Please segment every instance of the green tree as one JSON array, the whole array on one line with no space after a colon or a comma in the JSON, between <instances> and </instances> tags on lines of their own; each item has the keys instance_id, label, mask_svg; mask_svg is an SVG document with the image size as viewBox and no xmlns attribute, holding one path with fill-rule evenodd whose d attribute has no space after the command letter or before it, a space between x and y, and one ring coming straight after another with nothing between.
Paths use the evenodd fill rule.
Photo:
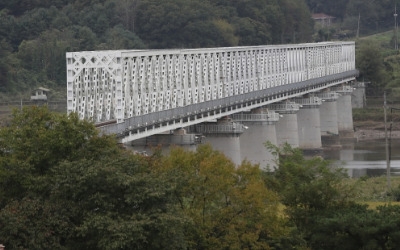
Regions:
<instances>
[{"instance_id":1,"label":"green tree","mask_svg":"<svg viewBox=\"0 0 400 250\"><path fill-rule=\"evenodd\" d=\"M59 203L52 202L38 198L32 198L26 197L20 200L15 199L11 201L4 207L0 211L0 231L2 243L6 245L8 249L67 249L63 246L63 242L72 234L72 225L68 217L69 210Z\"/></svg>"},{"instance_id":2,"label":"green tree","mask_svg":"<svg viewBox=\"0 0 400 250\"><path fill-rule=\"evenodd\" d=\"M113 137L100 135L92 123L79 120L76 114L69 115L52 113L45 107L32 107L14 111L12 120L9 126L0 129L0 232L2 243L14 249L186 249L186 243L183 230L188 222L178 209L172 196L175 187L155 170L155 161L150 158L138 156L120 148Z\"/></svg>"},{"instance_id":3,"label":"green tree","mask_svg":"<svg viewBox=\"0 0 400 250\"><path fill-rule=\"evenodd\" d=\"M356 52L356 67L360 72L359 78L371 83L367 85L367 95L375 95L383 93L384 87L386 84L388 79L386 74L384 70L383 57L380 51L379 46L372 42L361 42Z\"/></svg>"},{"instance_id":4,"label":"green tree","mask_svg":"<svg viewBox=\"0 0 400 250\"><path fill-rule=\"evenodd\" d=\"M291 220L306 238L310 237L310 232L314 226L312 219L314 215L329 209L344 207L352 204L351 188L343 184L342 179L347 176L341 168L329 167L329 162L319 157L315 157L310 159L306 159L300 150L291 148L287 143L281 149L269 143L268 147L277 158L278 167L272 172L266 174L266 183L269 188L275 190L279 193L282 202L286 207L286 212Z\"/></svg>"},{"instance_id":5,"label":"green tree","mask_svg":"<svg viewBox=\"0 0 400 250\"><path fill-rule=\"evenodd\" d=\"M163 1L159 0L153 1L147 0L139 1L135 23L135 31L151 48L166 48L189 47L195 47L202 46L209 47L213 45L209 42L216 44L213 40L218 35L217 30L213 23L215 16L213 6L206 1L171 0Z\"/></svg>"},{"instance_id":6,"label":"green tree","mask_svg":"<svg viewBox=\"0 0 400 250\"><path fill-rule=\"evenodd\" d=\"M10 69L8 65L8 57L10 53L11 49L11 46L4 40L0 40L0 91L4 91L8 86L7 87L8 79L8 73Z\"/></svg>"},{"instance_id":7,"label":"green tree","mask_svg":"<svg viewBox=\"0 0 400 250\"><path fill-rule=\"evenodd\" d=\"M313 32L313 24L310 12L307 6L304 1L292 0L281 0L281 6L283 14L285 18L283 33L283 43L289 43L310 42Z\"/></svg>"},{"instance_id":8,"label":"green tree","mask_svg":"<svg viewBox=\"0 0 400 250\"><path fill-rule=\"evenodd\" d=\"M314 225L309 243L312 249L342 249L346 250L355 249L377 249L382 250L397 249L400 243L399 237L400 235L400 206L380 206L376 210L368 209L366 205L362 205L354 204L354 205L342 208L338 208L325 211L323 214L319 214L313 218Z\"/></svg>"},{"instance_id":9,"label":"green tree","mask_svg":"<svg viewBox=\"0 0 400 250\"><path fill-rule=\"evenodd\" d=\"M270 249L274 242L288 233L283 225L284 219L280 218L278 210L279 203L276 194L265 187L259 168L248 163L244 163L236 169L233 163L220 152L212 150L210 146L205 145L198 148L196 152L189 152L179 148L173 149L170 154L159 166L161 173L166 174L176 186L175 197L180 207L181 211L193 221L193 225L187 229L186 239L189 243L191 249Z\"/></svg>"},{"instance_id":10,"label":"green tree","mask_svg":"<svg viewBox=\"0 0 400 250\"><path fill-rule=\"evenodd\" d=\"M9 200L22 198L31 192L35 194L48 195L50 191L48 180L50 171L54 166L65 160L71 161L83 158L89 158L94 159L100 156L115 153L118 149L114 139L110 136L99 136L98 132L90 122L79 120L77 115L73 113L69 115L53 113L48 110L46 106L41 107L25 107L21 110L14 110L12 120L9 126L0 129L0 206L4 206Z\"/></svg>"},{"instance_id":11,"label":"green tree","mask_svg":"<svg viewBox=\"0 0 400 250\"><path fill-rule=\"evenodd\" d=\"M156 175L152 170L152 165L140 157L126 152L110 157L101 157L96 160L81 160L63 163L53 168L53 188L51 196L55 203L62 204L68 211L68 218L75 226L71 236L65 241L68 248L83 249L183 249L187 246L184 237L184 225L189 222L179 212L176 208L176 204L172 198L173 186L166 182L162 175Z\"/></svg>"},{"instance_id":12,"label":"green tree","mask_svg":"<svg viewBox=\"0 0 400 250\"><path fill-rule=\"evenodd\" d=\"M129 31L125 29L123 29L122 25L118 25L110 29L108 29L106 33L106 43L98 45L97 47L101 47L101 49L142 49L146 48L146 47L142 40L136 35L132 32Z\"/></svg>"}]
</instances>

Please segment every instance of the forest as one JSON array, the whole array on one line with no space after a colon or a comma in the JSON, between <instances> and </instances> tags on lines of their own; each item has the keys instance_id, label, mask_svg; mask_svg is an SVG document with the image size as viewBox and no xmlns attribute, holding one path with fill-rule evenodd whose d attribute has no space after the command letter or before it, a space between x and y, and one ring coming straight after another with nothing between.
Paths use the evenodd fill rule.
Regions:
<instances>
[{"instance_id":1,"label":"forest","mask_svg":"<svg viewBox=\"0 0 400 250\"><path fill-rule=\"evenodd\" d=\"M160 49L279 44L324 41L334 39L354 39L357 33L361 36L393 29L394 0L339 0L335 1L319 0L136 0L2 0L0 6L0 101L9 101L18 96L29 94L35 87L42 86L52 89L53 99L65 99L65 53L72 51L123 49ZM311 17L311 13L324 13L335 17L335 24L329 28L316 26Z\"/></svg>"},{"instance_id":2,"label":"forest","mask_svg":"<svg viewBox=\"0 0 400 250\"><path fill-rule=\"evenodd\" d=\"M305 158L300 151L287 145L279 149L266 141L266 146L275 154L278 166L274 171L261 171L258 166L245 161L237 167L226 156L207 145L200 145L196 151L186 151L178 147L166 155L155 149L153 154L146 156L121 147L112 136L100 135L92 123L79 119L73 112L69 115L50 112L46 106L15 109L9 126L0 128L0 243L11 249L165 249L318 249L383 249L397 249L400 244L400 205L388 204L372 208L356 199L359 194L356 187L367 180L347 182L346 173L339 167L332 167L329 162L319 157ZM400 188L394 188L392 193L387 193L386 201L400 199Z\"/></svg>"}]
</instances>

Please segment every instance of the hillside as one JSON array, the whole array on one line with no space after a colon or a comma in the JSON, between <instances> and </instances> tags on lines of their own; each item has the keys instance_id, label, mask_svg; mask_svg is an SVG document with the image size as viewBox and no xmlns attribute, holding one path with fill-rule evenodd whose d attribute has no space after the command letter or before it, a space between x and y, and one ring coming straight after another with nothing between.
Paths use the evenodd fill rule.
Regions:
<instances>
[{"instance_id":1,"label":"hillside","mask_svg":"<svg viewBox=\"0 0 400 250\"><path fill-rule=\"evenodd\" d=\"M0 101L14 101L22 96L29 97L30 92L34 87L43 86L49 88L61 98L65 98L65 52L72 51L118 49L169 48L188 48L293 43L320 41L335 39L339 37L350 39L356 34L357 26L360 36L389 29L393 26L392 13L393 7L389 1L365 4L355 0L339 0L334 2L323 0L251 0L247 1L237 0L203 0L199 1L189 0L61 0L55 1L9 0L0 2ZM311 13L326 13L335 19L334 25L327 27L315 24L311 18ZM363 14L358 18L361 9Z\"/></svg>"}]
</instances>

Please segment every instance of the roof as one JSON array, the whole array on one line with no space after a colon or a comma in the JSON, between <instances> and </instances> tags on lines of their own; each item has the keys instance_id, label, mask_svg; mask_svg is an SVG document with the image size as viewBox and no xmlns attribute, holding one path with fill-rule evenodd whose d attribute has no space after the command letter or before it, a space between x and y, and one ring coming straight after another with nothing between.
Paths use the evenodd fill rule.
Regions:
<instances>
[{"instance_id":1,"label":"roof","mask_svg":"<svg viewBox=\"0 0 400 250\"><path fill-rule=\"evenodd\" d=\"M49 92L51 90L43 87L40 87L34 90L41 90L45 92Z\"/></svg>"},{"instance_id":2,"label":"roof","mask_svg":"<svg viewBox=\"0 0 400 250\"><path fill-rule=\"evenodd\" d=\"M312 14L312 19L318 20L329 19L334 19L335 17L327 15L328 14L320 13L314 13L316 14Z\"/></svg>"}]
</instances>

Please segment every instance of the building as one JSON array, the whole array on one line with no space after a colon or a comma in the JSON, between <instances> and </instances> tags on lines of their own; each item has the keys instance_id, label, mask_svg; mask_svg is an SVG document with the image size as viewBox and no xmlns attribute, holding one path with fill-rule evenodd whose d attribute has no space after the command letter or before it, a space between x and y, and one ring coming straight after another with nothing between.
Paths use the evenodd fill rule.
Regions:
<instances>
[{"instance_id":1,"label":"building","mask_svg":"<svg viewBox=\"0 0 400 250\"><path fill-rule=\"evenodd\" d=\"M31 97L31 101L47 101L47 94L50 90L46 88L40 87L38 88L34 91L34 93Z\"/></svg>"},{"instance_id":2,"label":"building","mask_svg":"<svg viewBox=\"0 0 400 250\"><path fill-rule=\"evenodd\" d=\"M330 26L333 21L335 18L335 17L327 15L323 13L314 13L316 14L312 14L312 19L317 23L321 24L323 26L321 27L326 27Z\"/></svg>"}]
</instances>

